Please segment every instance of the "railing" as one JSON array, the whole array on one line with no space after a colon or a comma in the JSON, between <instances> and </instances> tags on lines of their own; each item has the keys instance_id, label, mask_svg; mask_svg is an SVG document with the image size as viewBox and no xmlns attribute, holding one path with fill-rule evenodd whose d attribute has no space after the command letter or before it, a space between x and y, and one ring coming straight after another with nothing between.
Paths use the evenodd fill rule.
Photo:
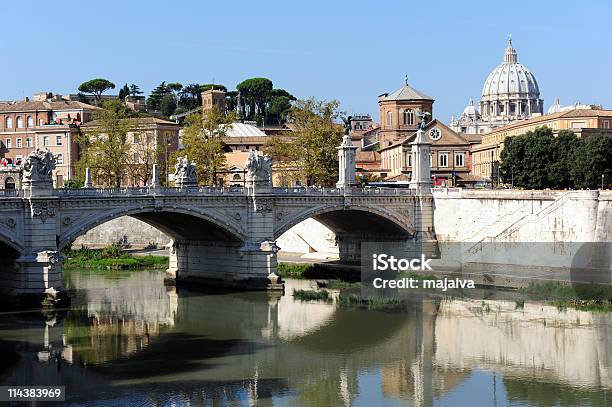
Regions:
<instances>
[{"instance_id":1,"label":"railing","mask_svg":"<svg viewBox=\"0 0 612 407\"><path fill-rule=\"evenodd\" d=\"M243 195L245 190L241 187L203 187L186 187L182 188L174 187L158 187L160 188L146 187L116 188L93 188L71 189L66 188L56 189L52 192L57 196L133 196L156 195L168 195L172 196L185 195Z\"/></svg>"},{"instance_id":2,"label":"railing","mask_svg":"<svg viewBox=\"0 0 612 407\"><path fill-rule=\"evenodd\" d=\"M278 187L273 189L274 193L286 195L307 195L311 196L324 195L366 195L383 196L411 195L415 194L413 190L406 188L390 188L370 187L362 188L354 187L346 191L342 188L308 187Z\"/></svg>"},{"instance_id":3,"label":"railing","mask_svg":"<svg viewBox=\"0 0 612 407\"><path fill-rule=\"evenodd\" d=\"M150 187L110 188L82 188L78 189L64 188L53 189L53 195L60 197L132 197L157 195L172 196L199 195L211 195L218 196L225 195L238 196L247 194L249 189L241 187L221 187L199 186L197 187L160 187L156 188ZM346 190L341 188L317 187L276 187L271 190L273 194L289 196L341 196L345 195L362 196L405 196L414 195L414 191L407 188L354 187ZM0 198L7 197L18 197L23 195L21 190L2 189L0 193Z\"/></svg>"},{"instance_id":4,"label":"railing","mask_svg":"<svg viewBox=\"0 0 612 407\"><path fill-rule=\"evenodd\" d=\"M21 191L16 189L0 189L0 197L16 197L21 196Z\"/></svg>"}]
</instances>

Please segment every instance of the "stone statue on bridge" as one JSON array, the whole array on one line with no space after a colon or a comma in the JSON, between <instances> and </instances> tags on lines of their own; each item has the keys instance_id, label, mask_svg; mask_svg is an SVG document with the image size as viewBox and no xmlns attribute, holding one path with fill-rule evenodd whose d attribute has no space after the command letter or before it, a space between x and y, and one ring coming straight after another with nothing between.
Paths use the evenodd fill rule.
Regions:
<instances>
[{"instance_id":1,"label":"stone statue on bridge","mask_svg":"<svg viewBox=\"0 0 612 407\"><path fill-rule=\"evenodd\" d=\"M196 164L192 161L190 164L188 157L184 156L185 157L178 157L175 166L174 180L175 186L180 188L193 186L197 186L197 181Z\"/></svg>"},{"instance_id":2,"label":"stone statue on bridge","mask_svg":"<svg viewBox=\"0 0 612 407\"><path fill-rule=\"evenodd\" d=\"M272 160L270 156L266 154L263 157L257 154L256 150L250 150L246 165L247 172L246 177L246 181L253 186L255 184L259 186L272 186Z\"/></svg>"},{"instance_id":3,"label":"stone statue on bridge","mask_svg":"<svg viewBox=\"0 0 612 407\"><path fill-rule=\"evenodd\" d=\"M42 151L38 148L27 156L23 165L23 176L25 182L34 183L48 183L52 184L52 172L56 166L56 157L48 150Z\"/></svg>"}]
</instances>

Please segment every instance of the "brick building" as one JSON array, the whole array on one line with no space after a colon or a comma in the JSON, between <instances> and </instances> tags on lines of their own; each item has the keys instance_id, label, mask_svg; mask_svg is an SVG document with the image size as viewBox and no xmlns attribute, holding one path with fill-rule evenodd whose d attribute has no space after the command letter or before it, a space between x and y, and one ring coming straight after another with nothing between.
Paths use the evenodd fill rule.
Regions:
<instances>
[{"instance_id":1,"label":"brick building","mask_svg":"<svg viewBox=\"0 0 612 407\"><path fill-rule=\"evenodd\" d=\"M97 107L80 102L64 100L57 96L47 99L43 99L43 94L37 94L34 100L27 100L0 104L0 156L14 164L20 164L22 159L37 148L42 150L49 149L57 158L57 166L53 173L54 186L60 186L74 176L74 165L78 159L78 150L77 137L79 133L79 125L92 119Z\"/></svg>"}]
</instances>

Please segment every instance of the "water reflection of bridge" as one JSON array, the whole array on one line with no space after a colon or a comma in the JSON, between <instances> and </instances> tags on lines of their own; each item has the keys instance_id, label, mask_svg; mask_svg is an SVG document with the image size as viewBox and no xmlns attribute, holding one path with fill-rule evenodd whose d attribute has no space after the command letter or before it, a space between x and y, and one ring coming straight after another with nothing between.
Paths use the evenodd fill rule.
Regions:
<instances>
[{"instance_id":1,"label":"water reflection of bridge","mask_svg":"<svg viewBox=\"0 0 612 407\"><path fill-rule=\"evenodd\" d=\"M571 386L578 395L600 388L612 389L610 345L611 317L576 311L558 312L556 308L526 304L524 310L514 310L514 304L498 301L484 303L467 300L442 302L439 307L428 301L417 302L403 313L388 313L338 308L334 305L294 302L291 297L258 292L211 295L203 295L166 289L159 281L145 282L137 272L128 279L113 282L101 277L71 277L71 284L85 290L87 308L77 317L71 314L62 321L36 328L33 323L16 329L6 322L1 328L0 338L19 342L20 354L46 352L49 356L36 363L26 357L2 375L1 384L17 381L27 383L37 371L47 380L66 382L74 392L91 396L91 387L121 397L141 390L155 393L157 388L173 389L186 399L196 402L194 389L206 388L206 397L221 400L229 394L238 399L245 397L264 404L271 396L310 405L350 405L365 391L359 386L364 373L374 373L384 396L431 406L434 399L450 393L476 370L495 370L509 383L539 382L552 393ZM87 370L81 369L87 353L107 355L102 360L88 359ZM130 324L147 324L148 330L130 328ZM47 368L50 362L64 366L61 370ZM128 343L141 343L138 347L128 347Z\"/></svg>"}]
</instances>

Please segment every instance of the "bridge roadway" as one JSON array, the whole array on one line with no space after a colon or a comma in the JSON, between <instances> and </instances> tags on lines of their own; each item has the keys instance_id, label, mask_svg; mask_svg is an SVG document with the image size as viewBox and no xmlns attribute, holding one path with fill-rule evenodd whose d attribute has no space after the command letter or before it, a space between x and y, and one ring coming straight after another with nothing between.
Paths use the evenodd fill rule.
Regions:
<instances>
[{"instance_id":1,"label":"bridge roadway","mask_svg":"<svg viewBox=\"0 0 612 407\"><path fill-rule=\"evenodd\" d=\"M61 249L94 227L121 216L131 216L150 224L173 238L168 276L183 281L252 290L271 288L269 276L277 267L275 239L304 219L314 218L329 227L337 235L341 263L359 263L361 241L435 241L433 226L433 200L430 194L417 195L410 189L314 188L220 188L210 187L174 188L144 187L130 188L44 189L30 193L20 190L0 190L0 292L3 298L17 297L24 302L43 300L53 304L63 297Z\"/></svg>"}]
</instances>

